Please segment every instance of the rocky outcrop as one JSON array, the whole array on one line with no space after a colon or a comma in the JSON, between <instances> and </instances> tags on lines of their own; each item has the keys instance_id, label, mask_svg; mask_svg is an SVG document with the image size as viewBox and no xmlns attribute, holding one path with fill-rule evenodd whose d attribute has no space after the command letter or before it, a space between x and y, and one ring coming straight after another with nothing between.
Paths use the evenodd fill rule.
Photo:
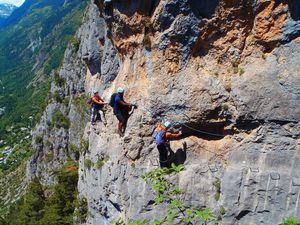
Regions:
<instances>
[{"instance_id":1,"label":"rocky outcrop","mask_svg":"<svg viewBox=\"0 0 300 225\"><path fill-rule=\"evenodd\" d=\"M87 199L89 212L86 224L109 224L119 218L127 219L161 218L167 209L150 203L153 197L149 187L139 177L144 173L158 166L158 153L152 137L158 120L170 120L185 133L182 140L172 142L169 162L183 163L186 169L174 178L181 188L185 190L184 200L195 206L212 208L217 215L221 207L226 208L220 224L279 224L283 218L289 215L300 216L299 200L300 158L299 148L300 82L298 62L300 49L299 29L299 14L296 1L203 1L173 0L151 1L114 1L112 8L105 8L101 1L96 0L86 14L86 19L76 36L80 41L78 53L71 46L66 53L65 61L59 75L66 80L66 85L60 88L53 86L52 93L58 90L62 96L70 97L67 105L55 102L50 103L36 132L46 137L43 142L36 146L37 152L31 161L30 174L40 174L46 178L44 170L54 166L44 163L43 155L49 151L44 142L51 137L54 141L53 147L55 158L52 165L68 157L64 152L72 143L78 147L84 130L83 139L89 146L79 156L79 195ZM81 118L72 100L82 93L98 89L107 101L118 86L126 87L125 98L140 105L130 117L125 137L120 138L115 130L118 124L110 108L106 109L107 127L100 122L94 126L87 125L84 129L87 115ZM45 131L47 122L56 108L70 119L70 127ZM222 182L220 199L213 198L216 192L213 182L218 179ZM85 166L88 159L92 166Z\"/></svg>"}]
</instances>

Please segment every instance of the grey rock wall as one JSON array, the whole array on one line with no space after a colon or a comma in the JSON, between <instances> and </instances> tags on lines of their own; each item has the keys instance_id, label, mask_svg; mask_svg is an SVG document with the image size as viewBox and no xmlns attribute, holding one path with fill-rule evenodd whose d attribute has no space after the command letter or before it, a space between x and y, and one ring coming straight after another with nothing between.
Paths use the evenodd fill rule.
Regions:
<instances>
[{"instance_id":1,"label":"grey rock wall","mask_svg":"<svg viewBox=\"0 0 300 225\"><path fill-rule=\"evenodd\" d=\"M82 138L89 142L89 148L79 156L79 196L87 199L89 212L86 224L96 225L111 224L120 217L124 219L161 218L165 213L165 206L152 205L153 194L140 176L158 166L158 152L153 141L155 122L169 120L184 132L183 139L171 143L172 155L169 162L182 163L186 169L171 179L187 192L182 196L187 203L199 207L211 207L218 216L221 207L226 208L220 224L253 225L261 224L268 225L280 224L283 218L290 215L300 217L299 192L300 167L299 138L300 93L299 66L300 39L290 36L288 41L279 39L286 44L266 50L264 43L271 41L262 34L262 40L252 40L255 27L259 24L258 13L270 10L267 5L275 2L245 1L241 6L240 1L170 1L146 2L117 2L114 6L113 16L105 13L96 0L100 10L92 3L86 14L85 20L77 35L81 45L76 53L71 45L67 50L60 76L66 79L65 87L57 87L53 84L52 93L59 89L63 96L70 98L67 106L54 101L49 104L40 123L33 136L43 135L45 141L35 145L36 151L28 166L29 174L42 176L44 183L53 183L54 179L47 172L60 166L67 156L66 150L71 143L78 146ZM88 94L98 89L107 102L118 86L126 87L125 98L140 105L129 120L125 137L120 138L116 132L117 121L110 108L106 108L107 126L99 122L94 126L89 125L87 113L82 119L71 100L84 93ZM70 129L56 129L48 131L47 121L51 121L54 109L60 109L71 121ZM153 48L146 50L143 45L144 21L152 21L154 30L150 34ZM296 3L291 3L292 11L284 11L289 19L298 24ZM221 182L221 196L218 201L214 197L216 190L212 183L219 178ZM222 33L216 31L217 25L231 16ZM44 156L50 151L54 152L55 158L46 163ZM200 48L211 49L200 54L191 55ZM53 148L45 146L48 139L53 139ZM92 160L91 169L85 166L85 160ZM236 41L237 36L244 40L241 47ZM170 43L178 49L170 54ZM247 13L251 14L250 21L244 21ZM196 130L213 133L218 136L204 134ZM104 165L97 168L99 161ZM230 26L236 22L239 27ZM228 50L223 56L223 48Z\"/></svg>"}]
</instances>

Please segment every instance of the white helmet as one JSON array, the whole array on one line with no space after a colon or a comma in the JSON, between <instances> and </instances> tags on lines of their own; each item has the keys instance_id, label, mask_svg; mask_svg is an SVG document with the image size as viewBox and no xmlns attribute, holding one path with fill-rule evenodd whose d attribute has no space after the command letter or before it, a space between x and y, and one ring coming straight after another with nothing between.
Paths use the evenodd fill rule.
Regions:
<instances>
[{"instance_id":1,"label":"white helmet","mask_svg":"<svg viewBox=\"0 0 300 225\"><path fill-rule=\"evenodd\" d=\"M171 128L172 124L168 121L167 120L164 124L165 127L167 128Z\"/></svg>"},{"instance_id":2,"label":"white helmet","mask_svg":"<svg viewBox=\"0 0 300 225\"><path fill-rule=\"evenodd\" d=\"M117 89L117 92L121 94L124 93L124 89L120 87Z\"/></svg>"}]
</instances>

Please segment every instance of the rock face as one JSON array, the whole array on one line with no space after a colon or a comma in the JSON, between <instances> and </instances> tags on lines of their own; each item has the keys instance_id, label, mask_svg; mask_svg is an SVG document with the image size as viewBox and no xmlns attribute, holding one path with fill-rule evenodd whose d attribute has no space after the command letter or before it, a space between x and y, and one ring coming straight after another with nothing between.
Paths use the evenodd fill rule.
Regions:
<instances>
[{"instance_id":1,"label":"rock face","mask_svg":"<svg viewBox=\"0 0 300 225\"><path fill-rule=\"evenodd\" d=\"M52 86L52 94L57 92L69 100L66 105L55 101L48 105L40 125L36 129L34 137L44 135L44 142L36 145L37 151L29 164L29 175L39 174L47 184L55 181L45 170L58 167L67 157L71 144L79 147L81 138L89 143L88 148L79 155L79 195L87 199L89 212L86 224L110 224L119 218L125 219L160 218L165 214L165 207L152 205L153 196L149 188L140 177L144 173L158 166L158 152L152 138L157 121L171 120L184 134L182 140L171 142L172 155L168 162L184 163L185 169L174 178L181 188L186 190L184 200L195 206L212 208L218 216L223 205L225 211L220 224L267 224L280 224L283 218L290 215L300 217L299 197L300 193L300 105L300 69L298 65L300 52L300 14L298 1L255 1L251 0L235 1L164 0L158 1L115 1L112 6L105 7L100 0L96 0L87 11L85 20L77 35L80 43L77 53L70 45L65 55L65 60L59 75L67 81L63 87ZM116 132L117 121L109 107L106 111L107 127L100 122L93 126L87 123L87 115L76 111L75 100L80 94L100 90L107 102L118 86L126 87L125 98L139 105L130 118L125 136L121 139ZM71 120L69 129L55 127L47 131L47 121L51 121L53 112L58 109ZM214 197L216 190L212 183L218 178L221 182L221 196L218 201ZM54 159L46 163L45 156L50 151L54 152ZM85 160L91 160L92 164L90 168L85 165ZM51 139L51 148L46 146L46 142Z\"/></svg>"}]
</instances>

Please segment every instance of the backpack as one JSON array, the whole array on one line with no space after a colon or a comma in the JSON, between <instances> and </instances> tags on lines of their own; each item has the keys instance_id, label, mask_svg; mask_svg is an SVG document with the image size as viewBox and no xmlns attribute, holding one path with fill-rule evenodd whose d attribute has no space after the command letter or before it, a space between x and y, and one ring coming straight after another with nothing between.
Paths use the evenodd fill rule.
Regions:
<instances>
[{"instance_id":1,"label":"backpack","mask_svg":"<svg viewBox=\"0 0 300 225\"><path fill-rule=\"evenodd\" d=\"M156 135L155 136L155 141L157 145L159 145L165 143L165 138L166 130L162 129L163 130L158 131Z\"/></svg>"},{"instance_id":2,"label":"backpack","mask_svg":"<svg viewBox=\"0 0 300 225\"><path fill-rule=\"evenodd\" d=\"M110 97L109 105L112 107L116 106L115 105L115 98L117 95L117 93L113 93L115 94L112 94L111 99Z\"/></svg>"}]
</instances>

